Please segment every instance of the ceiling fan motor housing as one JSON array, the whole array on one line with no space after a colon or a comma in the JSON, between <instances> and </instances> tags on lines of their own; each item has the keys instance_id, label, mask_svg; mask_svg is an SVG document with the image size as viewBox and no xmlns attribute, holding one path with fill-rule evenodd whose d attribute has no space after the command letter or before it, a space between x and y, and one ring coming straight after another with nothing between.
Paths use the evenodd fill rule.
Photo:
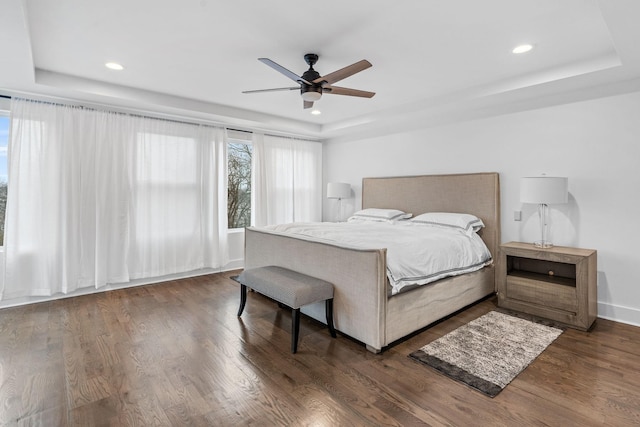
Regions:
<instances>
[{"instance_id":1,"label":"ceiling fan motor housing","mask_svg":"<svg viewBox=\"0 0 640 427\"><path fill-rule=\"evenodd\" d=\"M322 84L313 84L309 85L300 81L301 87L300 89L302 98L306 101L314 102L320 99L323 91ZM303 73L302 78L308 82L312 82L320 77L320 75L317 71L313 69L313 65L318 61L318 55L309 53L304 56L305 60L309 66L308 70Z\"/></svg>"}]
</instances>

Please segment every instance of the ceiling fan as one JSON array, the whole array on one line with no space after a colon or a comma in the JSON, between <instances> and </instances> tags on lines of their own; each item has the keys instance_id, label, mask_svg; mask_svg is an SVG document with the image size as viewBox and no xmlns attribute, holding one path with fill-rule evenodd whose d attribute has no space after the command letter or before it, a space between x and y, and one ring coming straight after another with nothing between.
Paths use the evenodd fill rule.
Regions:
<instances>
[{"instance_id":1,"label":"ceiling fan","mask_svg":"<svg viewBox=\"0 0 640 427\"><path fill-rule=\"evenodd\" d=\"M303 100L303 108L307 109L312 107L314 102L319 100L323 93L370 98L374 96L375 92L364 91L355 89L333 86L332 84L373 66L368 60L362 60L343 68L323 76L313 69L313 65L318 61L318 54L309 53L304 55L304 59L310 68L300 76L292 72L273 61L267 58L259 58L260 61L284 75L300 85L296 87L291 87L257 90L243 91L243 93L252 93L278 91L295 90L299 89Z\"/></svg>"}]
</instances>

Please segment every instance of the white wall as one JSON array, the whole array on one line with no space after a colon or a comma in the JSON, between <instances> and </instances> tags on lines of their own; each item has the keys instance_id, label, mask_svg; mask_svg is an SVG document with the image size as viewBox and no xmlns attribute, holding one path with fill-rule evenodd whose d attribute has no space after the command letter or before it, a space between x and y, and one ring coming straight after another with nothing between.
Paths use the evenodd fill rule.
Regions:
<instances>
[{"instance_id":1,"label":"white wall","mask_svg":"<svg viewBox=\"0 0 640 427\"><path fill-rule=\"evenodd\" d=\"M355 199L343 200L344 215L361 207L361 181L363 177L491 171L500 172L502 212L502 241L533 241L539 238L536 206L519 203L519 177L546 174L552 176L567 176L569 180L570 204L552 206L551 239L556 245L574 246L598 249L598 286L599 316L640 325L640 253L634 244L640 240L640 228L634 223L640 210L640 92L628 94L437 127L348 142L326 143L324 150L325 182L349 182L354 189ZM336 210L331 200L326 200L324 208L325 218L331 218ZM514 210L523 210L523 220L515 223L513 216Z\"/></svg>"},{"instance_id":2,"label":"white wall","mask_svg":"<svg viewBox=\"0 0 640 427\"><path fill-rule=\"evenodd\" d=\"M243 268L244 264L244 229L234 229L229 231L228 236L229 263L223 267L224 272L225 271Z\"/></svg>"}]
</instances>

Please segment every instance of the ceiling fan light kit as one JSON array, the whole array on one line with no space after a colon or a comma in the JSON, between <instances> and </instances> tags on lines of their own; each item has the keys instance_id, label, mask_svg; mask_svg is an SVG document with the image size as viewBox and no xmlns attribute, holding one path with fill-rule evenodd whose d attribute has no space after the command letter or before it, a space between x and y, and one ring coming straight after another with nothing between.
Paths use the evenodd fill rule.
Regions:
<instances>
[{"instance_id":1,"label":"ceiling fan light kit","mask_svg":"<svg viewBox=\"0 0 640 427\"><path fill-rule=\"evenodd\" d=\"M373 97L376 93L348 88L332 86L332 84L373 66L366 60L362 60L346 67L323 76L322 76L312 67L319 59L317 54L309 53L304 56L305 62L309 65L309 69L299 76L271 60L267 58L257 59L299 84L304 109L312 108L314 102L319 101L323 93L351 96L369 98ZM246 91L242 93L252 93L291 90L296 90L299 87L267 89Z\"/></svg>"},{"instance_id":2,"label":"ceiling fan light kit","mask_svg":"<svg viewBox=\"0 0 640 427\"><path fill-rule=\"evenodd\" d=\"M301 96L304 101L313 102L317 101L321 98L322 94L322 88L318 87L302 85L300 89L301 93Z\"/></svg>"}]
</instances>

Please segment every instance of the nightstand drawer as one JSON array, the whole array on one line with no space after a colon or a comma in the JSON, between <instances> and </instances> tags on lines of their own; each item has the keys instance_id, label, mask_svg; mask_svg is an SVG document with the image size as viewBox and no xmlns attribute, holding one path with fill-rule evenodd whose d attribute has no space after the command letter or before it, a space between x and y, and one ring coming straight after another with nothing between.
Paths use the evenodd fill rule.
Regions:
<instances>
[{"instance_id":1,"label":"nightstand drawer","mask_svg":"<svg viewBox=\"0 0 640 427\"><path fill-rule=\"evenodd\" d=\"M506 297L512 300L517 300L533 304L565 311L575 314L578 310L576 288L572 286L547 282L542 282L524 277L512 276L507 276Z\"/></svg>"}]
</instances>

